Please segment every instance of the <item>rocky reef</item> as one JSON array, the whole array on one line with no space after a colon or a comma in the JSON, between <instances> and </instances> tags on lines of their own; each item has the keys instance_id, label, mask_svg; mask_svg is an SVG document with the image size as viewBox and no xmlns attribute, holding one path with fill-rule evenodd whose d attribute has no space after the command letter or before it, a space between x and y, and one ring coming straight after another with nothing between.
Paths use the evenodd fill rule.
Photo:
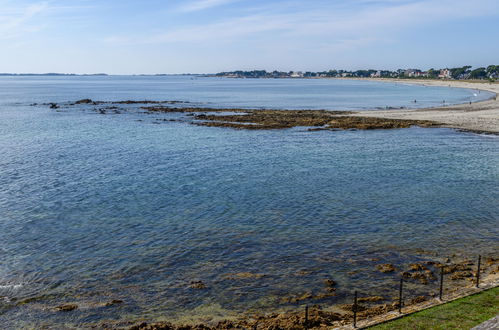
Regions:
<instances>
[{"instance_id":1,"label":"rocky reef","mask_svg":"<svg viewBox=\"0 0 499 330\"><path fill-rule=\"evenodd\" d=\"M135 330L158 330L162 329L175 330L245 329L301 329L305 327L311 329L326 329L351 324L353 320L353 304L321 305L313 302L335 295L337 282L330 278L324 278L322 281L325 292L318 294L306 293L289 301L301 307L292 311L276 313L243 313L236 318L219 321L215 323L181 324L170 322L149 322L145 321L108 324L101 324L101 328L113 328ZM374 267L377 272L383 273L387 276L395 275L403 278L404 282L421 284L436 283L438 280L433 274L440 270L444 272L447 278L453 282L457 280L464 280L463 285L449 289L447 293L451 293L466 289L474 286L476 263L468 259L451 261L442 259L438 261L428 260L416 263L402 264L395 266L391 264L379 264ZM398 298L386 292L382 295L360 295L358 299L357 314L359 320L371 319L398 309ZM433 293L429 295L407 296L403 303L404 308L425 304L437 295ZM480 269L485 276L492 276L497 273L499 260L488 256ZM228 274L227 279L260 279L265 275L241 272L236 274ZM473 275L461 277L461 272L469 272ZM304 307L308 302L307 317ZM458 279L452 277L457 274ZM395 272L401 269L401 273Z\"/></svg>"},{"instance_id":2,"label":"rocky reef","mask_svg":"<svg viewBox=\"0 0 499 330\"><path fill-rule=\"evenodd\" d=\"M407 128L415 125L425 127L436 126L439 124L428 121L403 120L395 119L387 119L371 117L361 117L347 116L348 112L333 111L299 110L251 110L243 114L225 115L218 115L214 114L208 115L202 114L195 116L195 119L202 120L198 125L214 127L227 127L239 129L282 129L296 127L311 127L309 131L328 130L336 130L357 129L361 130Z\"/></svg>"},{"instance_id":3,"label":"rocky reef","mask_svg":"<svg viewBox=\"0 0 499 330\"><path fill-rule=\"evenodd\" d=\"M410 120L352 116L354 112L348 111L313 110L281 110L261 109L217 108L194 107L184 101L159 101L141 100L135 101L131 100L121 101L96 101L89 99L84 99L63 104L49 103L50 108L55 109L79 107L101 114L118 114L133 111L138 111L145 114L174 113L182 113L187 115L182 119L172 119L166 118L156 119L155 123L174 121L182 121L201 126L254 130L285 129L296 127L307 127L309 131L328 130L362 130L407 128L413 126L429 127L441 125L436 122L424 120Z\"/></svg>"}]
</instances>

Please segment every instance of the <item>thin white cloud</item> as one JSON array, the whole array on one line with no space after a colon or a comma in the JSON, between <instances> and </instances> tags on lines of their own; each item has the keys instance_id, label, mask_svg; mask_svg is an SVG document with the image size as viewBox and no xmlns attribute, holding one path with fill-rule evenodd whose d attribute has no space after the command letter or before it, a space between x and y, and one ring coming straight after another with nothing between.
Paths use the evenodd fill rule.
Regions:
<instances>
[{"instance_id":1,"label":"thin white cloud","mask_svg":"<svg viewBox=\"0 0 499 330\"><path fill-rule=\"evenodd\" d=\"M31 25L30 22L34 17L48 9L49 7L47 2L42 2L19 8L6 8L4 7L2 16L0 16L0 39L10 39L25 33L38 31L41 27L40 25Z\"/></svg>"},{"instance_id":2,"label":"thin white cloud","mask_svg":"<svg viewBox=\"0 0 499 330\"><path fill-rule=\"evenodd\" d=\"M182 12L192 12L204 10L236 2L237 0L197 0L199 1L194 1L186 4L180 7L179 8L178 10Z\"/></svg>"},{"instance_id":3,"label":"thin white cloud","mask_svg":"<svg viewBox=\"0 0 499 330\"><path fill-rule=\"evenodd\" d=\"M324 42L362 45L354 40L377 41L392 38L391 35L402 33L404 29L453 20L463 20L469 17L478 17L491 13L499 13L499 3L495 0L476 0L471 3L467 0L445 0L437 1L433 0L417 1L386 1L360 0L364 3L375 3L375 6L367 5L352 11L345 11L333 5L323 4L314 8L312 5L305 9L284 13L280 12L279 5L256 14L223 20L218 22L203 24L168 30L162 33L132 37L128 36L116 36L105 39L112 43L149 43L153 44L187 42L204 43L219 43L236 41L252 36L264 38L271 34L277 42L285 39L292 41L306 42L315 38ZM225 0L204 0L196 3L209 1L213 5ZM350 38L354 42L347 42Z\"/></svg>"}]
</instances>

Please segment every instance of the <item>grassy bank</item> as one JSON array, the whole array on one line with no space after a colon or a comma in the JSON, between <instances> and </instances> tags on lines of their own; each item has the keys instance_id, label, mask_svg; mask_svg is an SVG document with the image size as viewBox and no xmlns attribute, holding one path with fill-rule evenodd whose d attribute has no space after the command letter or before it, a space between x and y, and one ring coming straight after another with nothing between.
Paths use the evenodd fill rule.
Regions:
<instances>
[{"instance_id":1,"label":"grassy bank","mask_svg":"<svg viewBox=\"0 0 499 330\"><path fill-rule=\"evenodd\" d=\"M495 316L499 311L499 287L497 287L478 294L456 300L452 302L409 315L400 319L383 324L371 327L368 329L464 329L469 329Z\"/></svg>"}]
</instances>

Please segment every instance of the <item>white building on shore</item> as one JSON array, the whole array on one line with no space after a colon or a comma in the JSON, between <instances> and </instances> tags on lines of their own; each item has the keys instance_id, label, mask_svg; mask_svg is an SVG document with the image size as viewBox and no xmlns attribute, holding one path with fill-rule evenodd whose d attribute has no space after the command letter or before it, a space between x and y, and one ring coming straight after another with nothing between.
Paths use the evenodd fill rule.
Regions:
<instances>
[{"instance_id":1,"label":"white building on shore","mask_svg":"<svg viewBox=\"0 0 499 330\"><path fill-rule=\"evenodd\" d=\"M441 70L438 76L438 78L443 79L450 79L452 78L451 73L449 69L444 69L442 70Z\"/></svg>"},{"instance_id":2,"label":"white building on shore","mask_svg":"<svg viewBox=\"0 0 499 330\"><path fill-rule=\"evenodd\" d=\"M291 73L290 77L295 78L302 78L304 77L303 72L299 71L295 71Z\"/></svg>"}]
</instances>

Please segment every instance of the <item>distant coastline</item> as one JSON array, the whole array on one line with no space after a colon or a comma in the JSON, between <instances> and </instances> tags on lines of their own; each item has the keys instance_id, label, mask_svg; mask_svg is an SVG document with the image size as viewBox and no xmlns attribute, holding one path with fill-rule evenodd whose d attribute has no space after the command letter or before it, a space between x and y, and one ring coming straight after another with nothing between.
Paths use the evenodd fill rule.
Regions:
<instances>
[{"instance_id":1,"label":"distant coastline","mask_svg":"<svg viewBox=\"0 0 499 330\"><path fill-rule=\"evenodd\" d=\"M256 79L260 78L279 79L306 78L316 79L321 78L377 78L400 79L448 80L466 80L489 81L495 81L499 80L499 65L490 65L486 67L479 67L472 70L472 66L467 65L462 67L421 70L422 69L405 69L389 70L369 69L353 70L333 69L325 71L319 71L315 72L311 71L281 71L251 70L249 71L239 70L215 73L191 73L169 74L165 73L149 74L113 74L101 73L87 74L65 73L0 73L0 76L187 76L210 77L239 78L249 78Z\"/></svg>"},{"instance_id":2,"label":"distant coastline","mask_svg":"<svg viewBox=\"0 0 499 330\"><path fill-rule=\"evenodd\" d=\"M271 72L264 70L259 70L245 71L241 70L226 72L221 72L214 74L204 75L210 77L242 78L383 78L412 79L441 79L464 80L472 79L481 80L489 80L494 81L499 79L499 65L490 65L486 67L480 67L472 70L472 66L467 65L462 67L452 68L444 68L436 69L432 68L427 70L415 69L382 70L374 69L367 69L351 71L352 70L333 70L313 72L309 71L304 72L300 71L290 71L288 72L275 70Z\"/></svg>"},{"instance_id":3,"label":"distant coastline","mask_svg":"<svg viewBox=\"0 0 499 330\"><path fill-rule=\"evenodd\" d=\"M109 75L104 73L90 74L83 74L63 73L0 73L0 76L107 76Z\"/></svg>"},{"instance_id":4,"label":"distant coastline","mask_svg":"<svg viewBox=\"0 0 499 330\"><path fill-rule=\"evenodd\" d=\"M86 74L64 73L0 73L0 76L204 76L201 74L184 73L182 74L132 74L128 75L110 74L104 73Z\"/></svg>"},{"instance_id":5,"label":"distant coastline","mask_svg":"<svg viewBox=\"0 0 499 330\"><path fill-rule=\"evenodd\" d=\"M436 86L471 89L491 92L496 94L487 100L456 105L444 105L440 107L417 109L406 109L371 111L357 111L350 116L372 117L389 119L408 120L422 120L440 122L443 126L478 133L482 133L499 135L499 102L498 98L499 90L499 83L495 83L484 81L465 81L443 80L420 80L416 79L409 81L402 79L381 79L364 79L381 82L403 83L408 83L426 86Z\"/></svg>"}]
</instances>

